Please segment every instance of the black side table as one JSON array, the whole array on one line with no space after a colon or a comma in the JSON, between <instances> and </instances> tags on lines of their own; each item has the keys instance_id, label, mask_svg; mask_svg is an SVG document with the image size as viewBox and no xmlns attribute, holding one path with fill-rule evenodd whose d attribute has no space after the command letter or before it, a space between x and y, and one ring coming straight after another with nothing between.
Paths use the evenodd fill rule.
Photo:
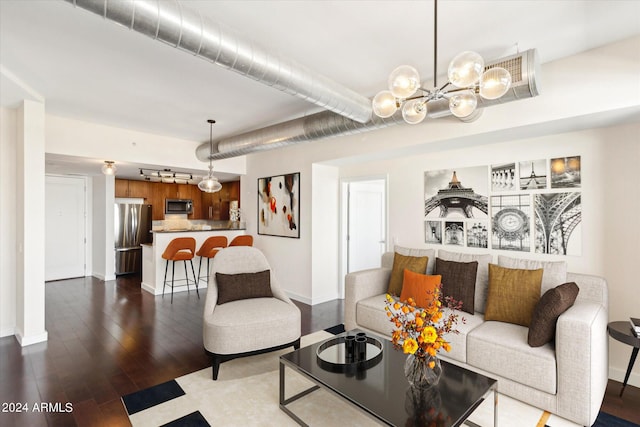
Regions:
<instances>
[{"instance_id":1,"label":"black side table","mask_svg":"<svg viewBox=\"0 0 640 427\"><path fill-rule=\"evenodd\" d=\"M631 356L624 380L622 390L621 388L620 396L622 396L640 348L640 338L633 334L630 323L627 321L616 321L609 323L607 329L610 336L620 342L633 346Z\"/></svg>"}]
</instances>

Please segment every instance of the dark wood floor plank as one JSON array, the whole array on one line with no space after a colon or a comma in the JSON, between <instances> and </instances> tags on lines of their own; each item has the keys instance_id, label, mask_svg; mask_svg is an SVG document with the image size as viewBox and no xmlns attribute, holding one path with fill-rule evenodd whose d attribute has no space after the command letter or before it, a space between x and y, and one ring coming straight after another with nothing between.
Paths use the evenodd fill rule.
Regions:
<instances>
[{"instance_id":1,"label":"dark wood floor plank","mask_svg":"<svg viewBox=\"0 0 640 427\"><path fill-rule=\"evenodd\" d=\"M45 322L49 337L48 342L21 348L14 337L0 338L0 402L50 403L73 404L73 413L58 412L15 414L0 414L0 426L30 427L53 426L131 426L121 400L122 396L210 366L202 345L202 312L204 308L204 291L199 300L194 292L175 294L173 305L168 297L156 297L140 290L140 275L121 276L115 281L106 282L90 277L46 283L46 303ZM302 335L340 324L343 320L343 300L337 300L311 306L296 302L302 313ZM618 398L621 384L610 380L602 409L609 413L639 423L640 389L628 386L623 398Z\"/></svg>"}]
</instances>

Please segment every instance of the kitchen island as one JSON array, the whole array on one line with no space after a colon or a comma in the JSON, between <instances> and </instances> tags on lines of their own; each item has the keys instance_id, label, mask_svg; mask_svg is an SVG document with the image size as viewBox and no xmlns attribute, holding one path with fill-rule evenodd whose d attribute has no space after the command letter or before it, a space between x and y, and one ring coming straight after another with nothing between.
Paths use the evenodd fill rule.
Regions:
<instances>
[{"instance_id":1,"label":"kitchen island","mask_svg":"<svg viewBox=\"0 0 640 427\"><path fill-rule=\"evenodd\" d=\"M205 240L212 236L226 236L229 242L236 236L247 234L243 225L241 226L217 227L210 229L190 229L186 230L172 229L153 229L153 244L142 244L143 257L142 262L142 289L155 295L162 295L163 289L166 260L162 258L162 254L171 240L180 237L193 237L196 241L196 252ZM175 282L174 293L187 291L184 263L176 261L175 272ZM199 289L207 289L206 274L206 259L202 259L201 278L199 282ZM193 263L195 274L198 275L198 264L201 258L194 256ZM196 290L192 285L191 266L187 263L190 283L189 290ZM171 275L171 265L169 265L167 280L170 285ZM170 294L172 289L167 285L165 293Z\"/></svg>"}]
</instances>

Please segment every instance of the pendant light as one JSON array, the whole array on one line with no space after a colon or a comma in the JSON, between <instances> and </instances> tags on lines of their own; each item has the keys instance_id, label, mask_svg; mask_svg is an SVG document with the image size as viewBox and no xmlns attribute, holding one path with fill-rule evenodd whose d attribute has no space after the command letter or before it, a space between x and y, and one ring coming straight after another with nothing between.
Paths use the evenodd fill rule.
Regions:
<instances>
[{"instance_id":1,"label":"pendant light","mask_svg":"<svg viewBox=\"0 0 640 427\"><path fill-rule=\"evenodd\" d=\"M213 174L212 158L213 152L212 127L215 122L215 120L210 119L206 121L210 124L210 148L209 167L209 171L208 176L204 179L198 184L198 188L202 191L208 193L214 193L220 190L222 187L219 181Z\"/></svg>"}]
</instances>

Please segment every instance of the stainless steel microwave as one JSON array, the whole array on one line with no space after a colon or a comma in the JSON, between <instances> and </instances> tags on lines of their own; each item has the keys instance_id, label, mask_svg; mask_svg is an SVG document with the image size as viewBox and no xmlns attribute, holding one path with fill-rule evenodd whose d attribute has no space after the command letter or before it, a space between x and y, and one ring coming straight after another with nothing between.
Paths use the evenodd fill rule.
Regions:
<instances>
[{"instance_id":1,"label":"stainless steel microwave","mask_svg":"<svg viewBox=\"0 0 640 427\"><path fill-rule=\"evenodd\" d=\"M165 199L165 214L189 214L193 213L193 201L190 199Z\"/></svg>"}]
</instances>

